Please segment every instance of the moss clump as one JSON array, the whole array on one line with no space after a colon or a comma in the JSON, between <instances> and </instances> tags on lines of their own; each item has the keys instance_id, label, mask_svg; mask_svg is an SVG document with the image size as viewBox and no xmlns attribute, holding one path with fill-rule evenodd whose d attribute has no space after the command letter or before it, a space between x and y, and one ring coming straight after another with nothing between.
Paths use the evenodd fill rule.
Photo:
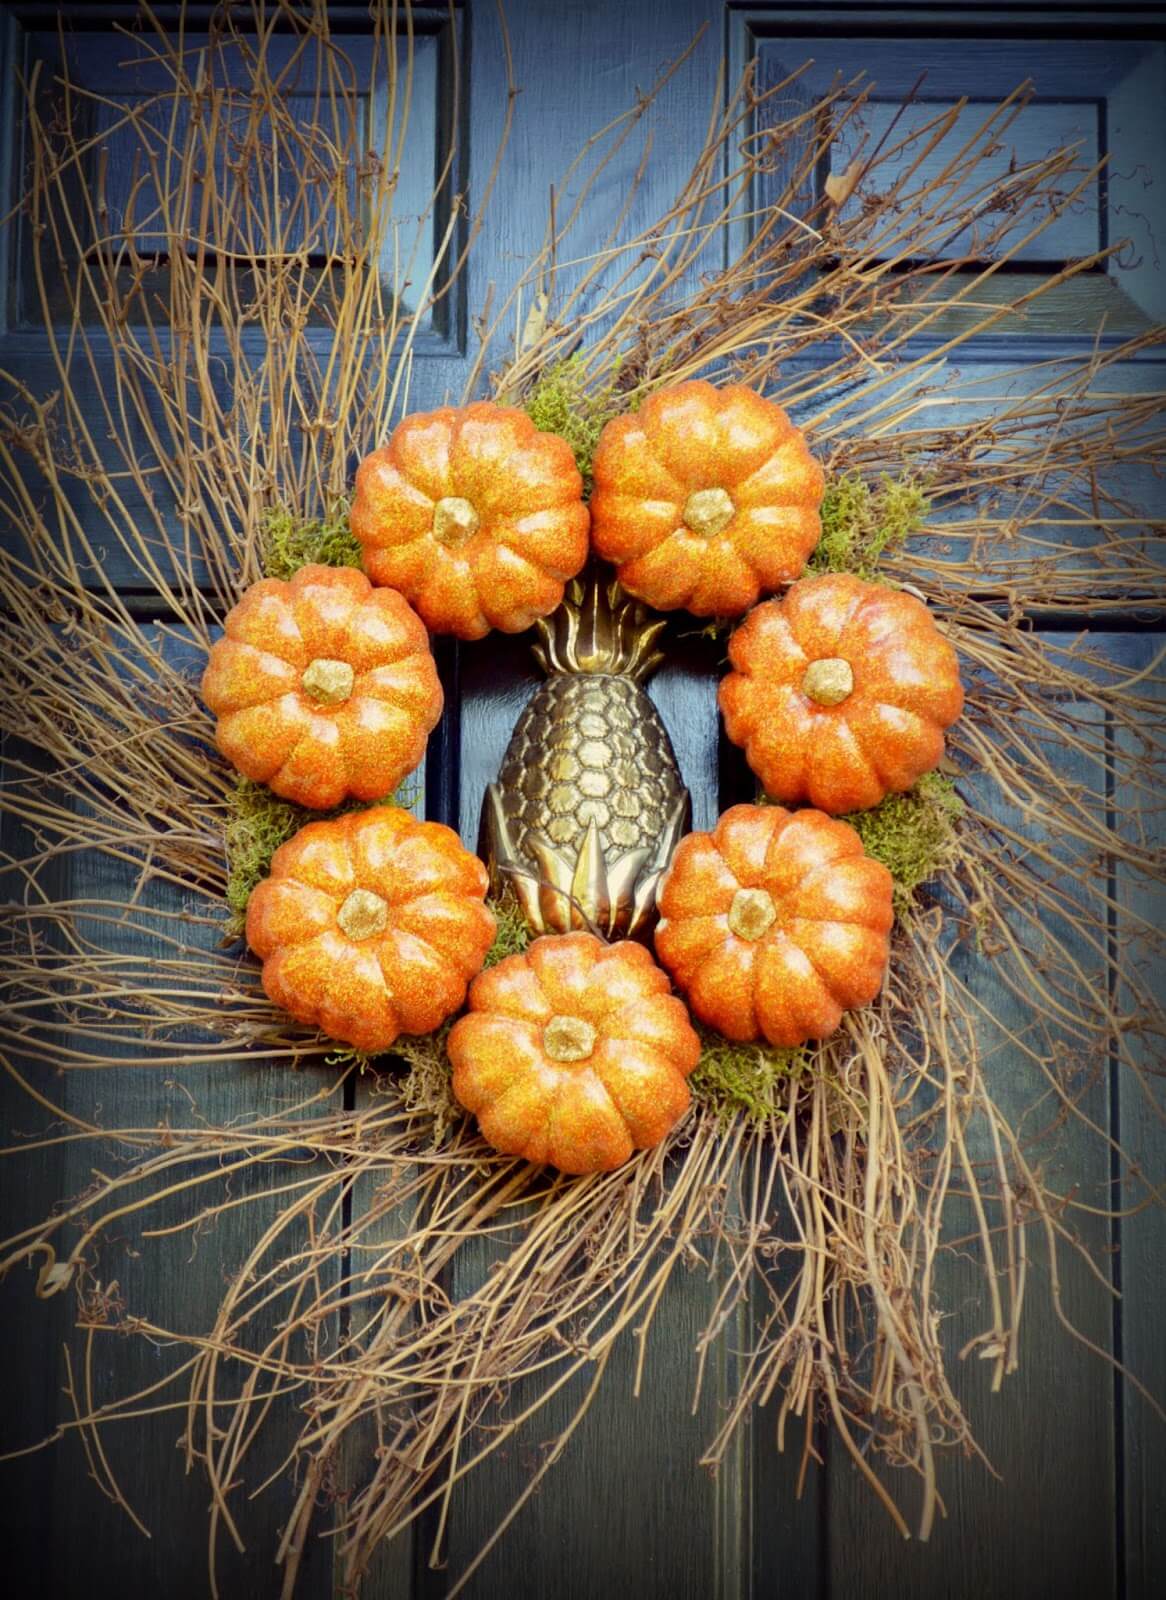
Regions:
<instances>
[{"instance_id":1,"label":"moss clump","mask_svg":"<svg viewBox=\"0 0 1166 1600\"><path fill-rule=\"evenodd\" d=\"M703 1044L699 1062L689 1080L694 1097L715 1111L726 1123L739 1114L754 1123L786 1118L785 1102L791 1077L801 1077L811 1060L808 1048L779 1049L762 1043L741 1043L730 1041L710 1029L697 1027Z\"/></svg>"},{"instance_id":2,"label":"moss clump","mask_svg":"<svg viewBox=\"0 0 1166 1600\"><path fill-rule=\"evenodd\" d=\"M965 808L952 780L935 770L923 776L911 791L889 796L870 810L851 813L843 817L860 835L867 854L882 862L892 873L895 910L901 914L912 906L918 887L952 864L958 850L957 829Z\"/></svg>"},{"instance_id":3,"label":"moss clump","mask_svg":"<svg viewBox=\"0 0 1166 1600\"><path fill-rule=\"evenodd\" d=\"M405 1063L409 1069L401 1084L402 1096L407 1107L431 1119L434 1145L441 1145L450 1129L465 1113L453 1094L451 1066L445 1046L455 1018L451 1018L430 1034L421 1036L400 1036L391 1053ZM483 964L488 967L527 948L533 936L513 896L505 894L488 902L497 919L497 933Z\"/></svg>"},{"instance_id":4,"label":"moss clump","mask_svg":"<svg viewBox=\"0 0 1166 1600\"><path fill-rule=\"evenodd\" d=\"M496 917L497 929L494 940L485 958L484 966L489 967L512 955L525 951L533 936L515 897L505 890L501 896L487 900Z\"/></svg>"},{"instance_id":5,"label":"moss clump","mask_svg":"<svg viewBox=\"0 0 1166 1600\"><path fill-rule=\"evenodd\" d=\"M451 1127L466 1114L453 1093L451 1068L446 1046L453 1021L452 1017L429 1035L400 1036L393 1046L393 1055L405 1063L409 1069L401 1083L402 1097L407 1108L431 1120L434 1146L443 1143Z\"/></svg>"},{"instance_id":6,"label":"moss clump","mask_svg":"<svg viewBox=\"0 0 1166 1600\"><path fill-rule=\"evenodd\" d=\"M266 576L286 581L305 564L319 564L338 567L361 567L361 547L349 527L349 507L347 501L339 501L323 519L303 519L285 507L274 507L266 514L260 530L262 567Z\"/></svg>"},{"instance_id":7,"label":"moss clump","mask_svg":"<svg viewBox=\"0 0 1166 1600\"><path fill-rule=\"evenodd\" d=\"M538 429L560 435L570 444L583 481L585 496L590 494L593 480L592 465L596 447L603 428L611 418L631 408L627 397L617 390L617 372L600 388L590 392L586 386L586 369L581 355L575 355L549 369L534 385L523 402L523 407Z\"/></svg>"},{"instance_id":8,"label":"moss clump","mask_svg":"<svg viewBox=\"0 0 1166 1600\"><path fill-rule=\"evenodd\" d=\"M854 473L845 473L826 486L821 508L822 536L807 565L810 573L849 573L867 580L874 579L881 556L901 547L908 537L920 529L929 509L929 502L919 483L909 478L895 480L884 474L875 488Z\"/></svg>"},{"instance_id":9,"label":"moss clump","mask_svg":"<svg viewBox=\"0 0 1166 1600\"><path fill-rule=\"evenodd\" d=\"M264 786L244 778L238 778L230 800L225 832L227 872L226 901L230 913L229 930L234 935L241 934L245 922L247 903L254 888L269 872L271 860L276 850L308 822L333 818L352 810L367 809L367 803L352 801L328 811L314 811L278 797ZM408 809L415 801L418 792L407 781L392 794L372 804L393 804Z\"/></svg>"}]
</instances>

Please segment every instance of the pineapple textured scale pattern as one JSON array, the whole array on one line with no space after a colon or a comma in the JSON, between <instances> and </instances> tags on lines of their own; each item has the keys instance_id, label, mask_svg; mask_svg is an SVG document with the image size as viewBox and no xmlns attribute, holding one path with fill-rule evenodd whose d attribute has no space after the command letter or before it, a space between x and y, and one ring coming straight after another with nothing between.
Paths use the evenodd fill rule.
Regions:
<instances>
[{"instance_id":1,"label":"pineapple textured scale pattern","mask_svg":"<svg viewBox=\"0 0 1166 1600\"><path fill-rule=\"evenodd\" d=\"M533 929L538 933L590 925L603 934L646 934L654 917L656 884L688 822L689 802L664 725L640 683L661 660L653 647L664 622L652 620L613 583L574 583L558 613L539 624L540 642L534 652L548 675L518 719L497 780L486 793L486 838L498 889L509 888L517 897Z\"/></svg>"},{"instance_id":2,"label":"pineapple textured scale pattern","mask_svg":"<svg viewBox=\"0 0 1166 1600\"><path fill-rule=\"evenodd\" d=\"M515 838L521 851L527 832L543 832L555 846L578 853L591 822L618 852L656 844L683 792L667 736L655 707L635 682L627 676L557 674L537 690L515 728L499 778L514 816Z\"/></svg>"}]
</instances>

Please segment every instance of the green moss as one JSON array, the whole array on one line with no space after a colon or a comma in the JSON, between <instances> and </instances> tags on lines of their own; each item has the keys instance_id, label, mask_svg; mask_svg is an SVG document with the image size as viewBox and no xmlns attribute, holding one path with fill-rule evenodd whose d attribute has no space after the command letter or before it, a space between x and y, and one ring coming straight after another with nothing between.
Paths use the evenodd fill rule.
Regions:
<instances>
[{"instance_id":1,"label":"green moss","mask_svg":"<svg viewBox=\"0 0 1166 1600\"><path fill-rule=\"evenodd\" d=\"M504 891L500 897L487 900L496 917L497 927L495 938L486 956L484 966L489 967L512 955L522 953L531 942L532 933L514 895Z\"/></svg>"},{"instance_id":2,"label":"green moss","mask_svg":"<svg viewBox=\"0 0 1166 1600\"><path fill-rule=\"evenodd\" d=\"M789 1079L803 1075L812 1058L807 1048L779 1049L764 1044L732 1042L710 1029L698 1027L702 1042L701 1058L689 1081L694 1097L714 1110L725 1122L740 1114L754 1123L784 1118Z\"/></svg>"},{"instance_id":3,"label":"green moss","mask_svg":"<svg viewBox=\"0 0 1166 1600\"><path fill-rule=\"evenodd\" d=\"M366 803L351 801L329 811L314 811L280 798L264 786L244 778L238 778L231 798L225 832L227 871L226 900L230 914L229 929L235 935L242 933L249 898L253 889L268 873L274 852L308 822L333 818L348 811L367 808ZM373 804L389 803L408 809L416 801L418 790L406 781L393 794Z\"/></svg>"},{"instance_id":4,"label":"green moss","mask_svg":"<svg viewBox=\"0 0 1166 1600\"><path fill-rule=\"evenodd\" d=\"M451 1018L432 1033L420 1036L399 1036L391 1053L405 1063L408 1070L401 1083L402 1096L407 1107L431 1119L434 1145L442 1143L449 1130L465 1113L453 1094L451 1069L446 1046L449 1033L455 1019ZM497 933L483 964L488 967L527 948L532 936L517 903L510 894L488 901L497 918Z\"/></svg>"},{"instance_id":5,"label":"green moss","mask_svg":"<svg viewBox=\"0 0 1166 1600\"><path fill-rule=\"evenodd\" d=\"M524 408L539 430L559 434L571 445L584 485L585 495L589 495L592 487L592 464L600 433L610 418L631 409L627 397L617 389L618 370L596 391L586 389L586 369L582 356L575 355L549 369L534 385L523 402Z\"/></svg>"},{"instance_id":6,"label":"green moss","mask_svg":"<svg viewBox=\"0 0 1166 1600\"><path fill-rule=\"evenodd\" d=\"M400 1084L406 1107L432 1120L433 1145L441 1145L452 1126L466 1114L453 1094L451 1069L446 1044L454 1019L450 1019L429 1035L400 1036L393 1046L393 1054L407 1065L408 1071Z\"/></svg>"},{"instance_id":7,"label":"green moss","mask_svg":"<svg viewBox=\"0 0 1166 1600\"><path fill-rule=\"evenodd\" d=\"M361 547L349 527L349 507L347 501L339 501L323 519L303 519L284 507L275 507L268 512L261 527L262 562L266 576L286 581L302 566L312 563L340 567L359 567L361 563Z\"/></svg>"},{"instance_id":8,"label":"green moss","mask_svg":"<svg viewBox=\"0 0 1166 1600\"><path fill-rule=\"evenodd\" d=\"M807 565L810 573L847 572L868 580L875 578L881 556L901 547L922 525L930 505L919 483L909 478L895 480L884 474L875 488L855 473L847 473L828 482L821 507L822 536Z\"/></svg>"},{"instance_id":9,"label":"green moss","mask_svg":"<svg viewBox=\"0 0 1166 1600\"><path fill-rule=\"evenodd\" d=\"M867 853L887 866L894 880L895 908L901 914L910 908L920 885L933 878L953 862L957 849L958 824L965 807L951 779L936 771L924 775L910 792L889 796L870 810L848 814L843 819L858 831Z\"/></svg>"}]
</instances>

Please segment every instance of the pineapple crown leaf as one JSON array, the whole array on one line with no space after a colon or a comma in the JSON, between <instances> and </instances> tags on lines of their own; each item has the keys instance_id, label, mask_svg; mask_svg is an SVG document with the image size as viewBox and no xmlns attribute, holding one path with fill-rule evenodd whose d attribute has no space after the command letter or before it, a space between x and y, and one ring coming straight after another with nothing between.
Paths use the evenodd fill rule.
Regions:
<instances>
[{"instance_id":1,"label":"pineapple crown leaf","mask_svg":"<svg viewBox=\"0 0 1166 1600\"><path fill-rule=\"evenodd\" d=\"M666 624L662 617L649 620L651 613L624 592L617 582L594 576L569 583L562 603L550 617L538 620L539 641L532 650L547 676L557 672L626 675L641 684L664 659L655 645Z\"/></svg>"}]
</instances>

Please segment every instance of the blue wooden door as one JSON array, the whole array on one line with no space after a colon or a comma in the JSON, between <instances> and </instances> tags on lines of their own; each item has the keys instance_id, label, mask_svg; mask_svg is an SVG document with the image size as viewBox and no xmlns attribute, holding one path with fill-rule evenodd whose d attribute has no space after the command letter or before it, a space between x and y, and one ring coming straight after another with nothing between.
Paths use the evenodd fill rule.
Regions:
<instances>
[{"instance_id":1,"label":"blue wooden door","mask_svg":"<svg viewBox=\"0 0 1166 1600\"><path fill-rule=\"evenodd\" d=\"M416 13L414 104L406 163L429 175L440 160L455 111L463 124L469 195L484 191L506 117L515 128L461 286L417 340L407 404L419 411L461 394L475 354L469 319L491 294L498 300L542 242L550 190L581 140L625 109L666 63L688 52L654 111L656 153L626 226L661 213L701 147L722 67L734 76L752 59L763 90L813 58L789 95L803 108L863 70L878 82L864 125L877 140L912 95L914 116L968 98L987 105L1031 77L1037 88L999 159L1024 161L1067 141L1111 165L1009 271L1008 295L1127 234L1130 248L960 352L951 392L965 379L990 394L994 374L1074 355L1164 317L1166 46L1152 8L934 8L920 4L747 6L710 0L507 1L509 51L492 5L475 3ZM790 1595L855 1600L884 1593L989 1600L1022 1594L1132 1600L1158 1592L1166 1546L1164 1435L1119 1371L1065 1336L1048 1295L1032 1292L1020 1373L995 1395L975 1359L956 1365L958 1391L989 1460L948 1459L941 1485L947 1515L928 1546L902 1542L844 1454L823 1435L799 1496L800 1452L777 1453L772 1408L752 1416L714 1471L701 1465L732 1391L733 1338L718 1353L693 1410L694 1345L716 1291L696 1273L672 1286L657 1316L635 1394L636 1348L630 1339L562 1458L476 1572L465 1593L577 1599L626 1591L673 1600ZM163 1410L106 1439L115 1476L151 1531L148 1539L99 1491L76 1433L4 1465L4 1566L18 1596L205 1595L208 1490L174 1447L181 1420ZM448 710L430 748L424 786L426 812L476 841L481 799L536 675L524 640L492 638L488 648L442 648ZM460 1488L435 1567L433 1517L426 1515L376 1559L365 1593L438 1597L460 1575L526 1485L579 1396L569 1390ZM1159 1333L1162 1224L1147 1213L1095 1226L1104 1283L1076 1264L1060 1287L1066 1308L1097 1346L1163 1392L1166 1343ZM26 1278L4 1283L3 1450L19 1451L51 1435L71 1415L60 1350L82 1350L68 1300L33 1303ZM127 76L120 6L6 6L6 75L68 54L72 71L111 102L148 91L148 67ZM714 652L681 637L651 688L676 747L700 828L743 792L744 774L718 751ZM229 1216L196 1243L122 1254L112 1269L127 1302L150 1305L159 1326L191 1326L245 1246ZM281 1581L273 1560L295 1491L277 1472L300 1423L274 1410L262 1454L275 1485L238 1509L241 1550L225 1539L218 1568L221 1595L278 1595ZM0 365L43 394L54 382L16 229L6 256ZM127 1065L124 1074L78 1075L59 1091L73 1114L153 1127L176 1090ZM0 1173L4 1220L37 1217L91 1180L92 1154L63 1146ZM1113 594L1086 621L1095 645L1135 674L1161 649L1160 622L1138 595ZM238 1070L199 1083L202 1110L220 1122L282 1089L267 1073ZM148 1339L103 1344L99 1381L143 1388L167 1359ZM942 1270L950 1350L959 1350L979 1276L954 1256ZM1161 1132L1136 1127L1116 1077L1100 1086L1095 1116L1150 1157ZM619 214L640 151L631 145L612 165L594 199L596 239ZM125 888L108 862L69 859L60 891L114 896ZM17 193L24 156L18 94L2 95L8 195ZM320 1598L336 1591L330 1544L314 1542L304 1560L298 1594ZM1162 364L1149 353L1112 376L1117 385L1161 392ZM1049 1160L1085 1163L1100 1184L1099 1151L1067 1133ZM358 57L366 24L360 5L329 8ZM36 1126L22 1093L6 1085L5 1125L22 1133ZM460 1256L449 1290L463 1292L487 1262ZM103 575L132 597L140 579L113 560ZM1085 623L1053 617L1032 622L1053 632ZM844 140L831 165L840 172L855 152ZM338 1462L336 1493L361 1463ZM1005 1095L1009 1062L1004 1052L993 1066ZM143 627L158 620L142 596Z\"/></svg>"}]
</instances>

